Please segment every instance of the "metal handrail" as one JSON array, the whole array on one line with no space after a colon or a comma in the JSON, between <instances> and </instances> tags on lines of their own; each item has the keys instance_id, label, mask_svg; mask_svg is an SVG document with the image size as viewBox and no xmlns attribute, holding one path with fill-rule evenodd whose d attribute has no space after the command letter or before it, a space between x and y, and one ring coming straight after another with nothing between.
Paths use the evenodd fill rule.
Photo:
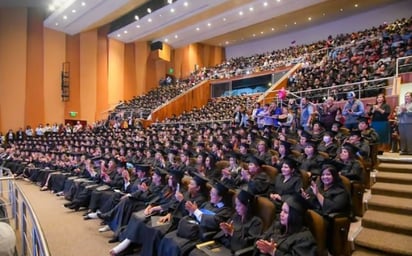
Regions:
<instances>
[{"instance_id":1,"label":"metal handrail","mask_svg":"<svg viewBox=\"0 0 412 256\"><path fill-rule=\"evenodd\" d=\"M12 217L15 221L15 228L16 234L19 234L21 238L21 247L18 255L46 256L50 256L50 254L45 237L33 208L24 193L16 183L11 171L10 168L0 167L0 184L4 181L8 181L9 193L9 199L12 210ZM3 171L7 172L8 176L3 176ZM26 239L31 237L31 243Z\"/></svg>"}]
</instances>

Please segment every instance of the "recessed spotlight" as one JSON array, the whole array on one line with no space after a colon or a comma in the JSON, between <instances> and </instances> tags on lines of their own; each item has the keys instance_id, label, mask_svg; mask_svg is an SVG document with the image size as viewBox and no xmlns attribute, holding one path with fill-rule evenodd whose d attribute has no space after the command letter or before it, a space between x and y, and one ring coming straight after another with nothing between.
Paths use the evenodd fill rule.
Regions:
<instances>
[{"instance_id":1,"label":"recessed spotlight","mask_svg":"<svg viewBox=\"0 0 412 256\"><path fill-rule=\"evenodd\" d=\"M355 4L354 7L357 8L358 6L358 4Z\"/></svg>"},{"instance_id":2,"label":"recessed spotlight","mask_svg":"<svg viewBox=\"0 0 412 256\"><path fill-rule=\"evenodd\" d=\"M53 5L49 5L49 11L55 11L56 7Z\"/></svg>"},{"instance_id":3,"label":"recessed spotlight","mask_svg":"<svg viewBox=\"0 0 412 256\"><path fill-rule=\"evenodd\" d=\"M282 0L277 0L277 2L280 2Z\"/></svg>"},{"instance_id":4,"label":"recessed spotlight","mask_svg":"<svg viewBox=\"0 0 412 256\"><path fill-rule=\"evenodd\" d=\"M228 45L229 43L229 41L226 41L225 44Z\"/></svg>"},{"instance_id":5,"label":"recessed spotlight","mask_svg":"<svg viewBox=\"0 0 412 256\"><path fill-rule=\"evenodd\" d=\"M153 21L152 20L151 18L148 18L148 21L149 23Z\"/></svg>"},{"instance_id":6,"label":"recessed spotlight","mask_svg":"<svg viewBox=\"0 0 412 256\"><path fill-rule=\"evenodd\" d=\"M256 34L251 35L254 37L256 37Z\"/></svg>"},{"instance_id":7,"label":"recessed spotlight","mask_svg":"<svg viewBox=\"0 0 412 256\"><path fill-rule=\"evenodd\" d=\"M184 5L186 8L188 6L188 2L184 2L183 6Z\"/></svg>"},{"instance_id":8,"label":"recessed spotlight","mask_svg":"<svg viewBox=\"0 0 412 256\"><path fill-rule=\"evenodd\" d=\"M239 11L239 15L242 16L243 15L243 11Z\"/></svg>"},{"instance_id":9,"label":"recessed spotlight","mask_svg":"<svg viewBox=\"0 0 412 256\"><path fill-rule=\"evenodd\" d=\"M136 28L140 28L140 25L136 25Z\"/></svg>"},{"instance_id":10,"label":"recessed spotlight","mask_svg":"<svg viewBox=\"0 0 412 256\"><path fill-rule=\"evenodd\" d=\"M74 9L73 8L72 13L76 13L76 10Z\"/></svg>"},{"instance_id":11,"label":"recessed spotlight","mask_svg":"<svg viewBox=\"0 0 412 256\"><path fill-rule=\"evenodd\" d=\"M178 35L175 35L174 38L177 39L178 37Z\"/></svg>"},{"instance_id":12,"label":"recessed spotlight","mask_svg":"<svg viewBox=\"0 0 412 256\"><path fill-rule=\"evenodd\" d=\"M83 2L82 1L81 6L85 6L86 4L87 3Z\"/></svg>"},{"instance_id":13,"label":"recessed spotlight","mask_svg":"<svg viewBox=\"0 0 412 256\"><path fill-rule=\"evenodd\" d=\"M64 14L63 19L66 20L67 18L66 14L65 16Z\"/></svg>"},{"instance_id":14,"label":"recessed spotlight","mask_svg":"<svg viewBox=\"0 0 412 256\"><path fill-rule=\"evenodd\" d=\"M168 38L164 38L166 39L163 41L168 42L169 41Z\"/></svg>"},{"instance_id":15,"label":"recessed spotlight","mask_svg":"<svg viewBox=\"0 0 412 256\"><path fill-rule=\"evenodd\" d=\"M325 16L327 14L324 13L321 15Z\"/></svg>"},{"instance_id":16,"label":"recessed spotlight","mask_svg":"<svg viewBox=\"0 0 412 256\"><path fill-rule=\"evenodd\" d=\"M117 37L121 37L121 34L117 34Z\"/></svg>"},{"instance_id":17,"label":"recessed spotlight","mask_svg":"<svg viewBox=\"0 0 412 256\"><path fill-rule=\"evenodd\" d=\"M286 24L283 26L288 27L288 25Z\"/></svg>"},{"instance_id":18,"label":"recessed spotlight","mask_svg":"<svg viewBox=\"0 0 412 256\"><path fill-rule=\"evenodd\" d=\"M227 19L225 18L221 19L225 22Z\"/></svg>"},{"instance_id":19,"label":"recessed spotlight","mask_svg":"<svg viewBox=\"0 0 412 256\"><path fill-rule=\"evenodd\" d=\"M173 2L173 0L168 0L168 2L167 0L168 4L172 4Z\"/></svg>"},{"instance_id":20,"label":"recessed spotlight","mask_svg":"<svg viewBox=\"0 0 412 256\"><path fill-rule=\"evenodd\" d=\"M60 24L57 22L56 21L55 26L58 26Z\"/></svg>"},{"instance_id":21,"label":"recessed spotlight","mask_svg":"<svg viewBox=\"0 0 412 256\"><path fill-rule=\"evenodd\" d=\"M342 8L341 7L340 12L343 12L345 10Z\"/></svg>"},{"instance_id":22,"label":"recessed spotlight","mask_svg":"<svg viewBox=\"0 0 412 256\"><path fill-rule=\"evenodd\" d=\"M267 1L266 3L265 1L263 4L264 7L267 7L268 5Z\"/></svg>"},{"instance_id":23,"label":"recessed spotlight","mask_svg":"<svg viewBox=\"0 0 412 256\"><path fill-rule=\"evenodd\" d=\"M294 24L295 25L298 23L295 21Z\"/></svg>"},{"instance_id":24,"label":"recessed spotlight","mask_svg":"<svg viewBox=\"0 0 412 256\"><path fill-rule=\"evenodd\" d=\"M253 7L249 7L249 11L253 12L252 11L255 9Z\"/></svg>"},{"instance_id":25,"label":"recessed spotlight","mask_svg":"<svg viewBox=\"0 0 412 256\"><path fill-rule=\"evenodd\" d=\"M126 30L122 33L127 34L129 32Z\"/></svg>"},{"instance_id":26,"label":"recessed spotlight","mask_svg":"<svg viewBox=\"0 0 412 256\"><path fill-rule=\"evenodd\" d=\"M139 16L137 15L134 16L135 20L139 20Z\"/></svg>"},{"instance_id":27,"label":"recessed spotlight","mask_svg":"<svg viewBox=\"0 0 412 256\"><path fill-rule=\"evenodd\" d=\"M310 17L308 17L308 20L311 21L313 19Z\"/></svg>"},{"instance_id":28,"label":"recessed spotlight","mask_svg":"<svg viewBox=\"0 0 412 256\"><path fill-rule=\"evenodd\" d=\"M170 10L171 13L174 13L175 11L174 7L173 9L172 7Z\"/></svg>"},{"instance_id":29,"label":"recessed spotlight","mask_svg":"<svg viewBox=\"0 0 412 256\"><path fill-rule=\"evenodd\" d=\"M272 31L276 30L274 29L276 28L271 28Z\"/></svg>"},{"instance_id":30,"label":"recessed spotlight","mask_svg":"<svg viewBox=\"0 0 412 256\"><path fill-rule=\"evenodd\" d=\"M196 31L199 31L201 29L198 27L197 26Z\"/></svg>"},{"instance_id":31,"label":"recessed spotlight","mask_svg":"<svg viewBox=\"0 0 412 256\"><path fill-rule=\"evenodd\" d=\"M260 34L264 34L263 30L262 32L261 30Z\"/></svg>"},{"instance_id":32,"label":"recessed spotlight","mask_svg":"<svg viewBox=\"0 0 412 256\"><path fill-rule=\"evenodd\" d=\"M147 8L147 12L150 14L152 12L151 8Z\"/></svg>"},{"instance_id":33,"label":"recessed spotlight","mask_svg":"<svg viewBox=\"0 0 412 256\"><path fill-rule=\"evenodd\" d=\"M211 23L208 23L207 26L210 27L211 27Z\"/></svg>"}]
</instances>

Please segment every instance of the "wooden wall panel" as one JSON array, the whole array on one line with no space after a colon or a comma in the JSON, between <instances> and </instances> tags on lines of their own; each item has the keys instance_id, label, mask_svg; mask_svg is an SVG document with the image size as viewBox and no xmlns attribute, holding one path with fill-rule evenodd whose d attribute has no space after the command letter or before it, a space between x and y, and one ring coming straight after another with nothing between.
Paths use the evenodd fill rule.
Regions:
<instances>
[{"instance_id":1,"label":"wooden wall panel","mask_svg":"<svg viewBox=\"0 0 412 256\"><path fill-rule=\"evenodd\" d=\"M108 102L110 107L112 108L117 105L119 101L123 100L124 92L124 50L125 48L123 43L114 39L109 39L108 66Z\"/></svg>"},{"instance_id":2,"label":"wooden wall panel","mask_svg":"<svg viewBox=\"0 0 412 256\"><path fill-rule=\"evenodd\" d=\"M2 119L1 124L4 132L9 129L15 130L26 125L25 124L26 85L27 55L27 9L23 8L0 8L0 95L1 113L0 115Z\"/></svg>"},{"instance_id":3,"label":"wooden wall panel","mask_svg":"<svg viewBox=\"0 0 412 256\"><path fill-rule=\"evenodd\" d=\"M125 44L124 69L124 94L123 99L128 100L132 99L132 97L137 95L136 78L135 52L135 45L132 43L128 43L130 44Z\"/></svg>"},{"instance_id":4,"label":"wooden wall panel","mask_svg":"<svg viewBox=\"0 0 412 256\"><path fill-rule=\"evenodd\" d=\"M44 13L41 9L28 8L27 39L27 62L26 87L25 94L26 92L25 113L25 124L29 124L33 125L45 122L44 99L44 87L43 85L44 81L43 74L44 76L43 67L44 69L43 60L43 25Z\"/></svg>"},{"instance_id":5,"label":"wooden wall panel","mask_svg":"<svg viewBox=\"0 0 412 256\"><path fill-rule=\"evenodd\" d=\"M195 107L199 108L206 105L211 96L210 83L209 81L205 81L183 94L169 102L168 104L156 110L152 114L152 121L160 121L175 114L176 115L180 115L184 111L188 111Z\"/></svg>"},{"instance_id":6,"label":"wooden wall panel","mask_svg":"<svg viewBox=\"0 0 412 256\"><path fill-rule=\"evenodd\" d=\"M148 42L136 42L134 43L135 47L135 59L136 81L136 95L141 95L147 92L148 91L147 82L146 82L148 75L147 70L148 72L148 59L150 55L150 46Z\"/></svg>"},{"instance_id":7,"label":"wooden wall panel","mask_svg":"<svg viewBox=\"0 0 412 256\"><path fill-rule=\"evenodd\" d=\"M84 120L90 123L95 121L96 108L97 81L97 62L98 46L97 48L98 41L97 30L92 30L80 33L80 112L76 119Z\"/></svg>"},{"instance_id":8,"label":"wooden wall panel","mask_svg":"<svg viewBox=\"0 0 412 256\"><path fill-rule=\"evenodd\" d=\"M73 36L66 35L66 61L70 63L70 97L69 101L65 102L65 106L64 115L65 119L73 119L69 114L71 112L78 112L79 117L83 114L81 112L80 95L80 35L78 34ZM75 119L78 119L77 116Z\"/></svg>"},{"instance_id":9,"label":"wooden wall panel","mask_svg":"<svg viewBox=\"0 0 412 256\"><path fill-rule=\"evenodd\" d=\"M96 111L95 116L96 120L101 120L107 117L109 108L108 99L108 78L107 80L108 74L108 43L107 34L109 30L109 26L105 26L98 30L97 47L97 75L96 96L95 94L96 100Z\"/></svg>"}]
</instances>

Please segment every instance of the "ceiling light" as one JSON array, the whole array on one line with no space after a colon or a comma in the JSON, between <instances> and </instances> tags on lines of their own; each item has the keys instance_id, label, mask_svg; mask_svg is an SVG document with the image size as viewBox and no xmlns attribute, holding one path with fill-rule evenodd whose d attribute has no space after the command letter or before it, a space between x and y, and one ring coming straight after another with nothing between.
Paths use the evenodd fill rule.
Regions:
<instances>
[{"instance_id":1,"label":"ceiling light","mask_svg":"<svg viewBox=\"0 0 412 256\"><path fill-rule=\"evenodd\" d=\"M288 25L286 24L283 26L288 27Z\"/></svg>"},{"instance_id":2,"label":"ceiling light","mask_svg":"<svg viewBox=\"0 0 412 256\"><path fill-rule=\"evenodd\" d=\"M76 13L76 10L74 9L73 8L72 13Z\"/></svg>"},{"instance_id":3,"label":"ceiling light","mask_svg":"<svg viewBox=\"0 0 412 256\"><path fill-rule=\"evenodd\" d=\"M263 30L262 32L261 30L260 34L264 34Z\"/></svg>"},{"instance_id":4,"label":"ceiling light","mask_svg":"<svg viewBox=\"0 0 412 256\"><path fill-rule=\"evenodd\" d=\"M186 8L188 6L188 2L184 2L183 6L184 5Z\"/></svg>"},{"instance_id":5,"label":"ceiling light","mask_svg":"<svg viewBox=\"0 0 412 256\"><path fill-rule=\"evenodd\" d=\"M294 24L295 25L298 23L295 21Z\"/></svg>"},{"instance_id":6,"label":"ceiling light","mask_svg":"<svg viewBox=\"0 0 412 256\"><path fill-rule=\"evenodd\" d=\"M173 9L172 7L170 10L171 13L174 13L175 11L174 7Z\"/></svg>"},{"instance_id":7,"label":"ceiling light","mask_svg":"<svg viewBox=\"0 0 412 256\"><path fill-rule=\"evenodd\" d=\"M121 37L121 34L117 34L117 37Z\"/></svg>"},{"instance_id":8,"label":"ceiling light","mask_svg":"<svg viewBox=\"0 0 412 256\"><path fill-rule=\"evenodd\" d=\"M252 11L255 9L253 7L249 7L249 11L253 12Z\"/></svg>"},{"instance_id":9,"label":"ceiling light","mask_svg":"<svg viewBox=\"0 0 412 256\"><path fill-rule=\"evenodd\" d=\"M323 13L323 17L324 16L327 14Z\"/></svg>"},{"instance_id":10,"label":"ceiling light","mask_svg":"<svg viewBox=\"0 0 412 256\"><path fill-rule=\"evenodd\" d=\"M313 19L310 17L308 17L308 20L311 21Z\"/></svg>"},{"instance_id":11,"label":"ceiling light","mask_svg":"<svg viewBox=\"0 0 412 256\"><path fill-rule=\"evenodd\" d=\"M274 29L276 28L271 28L272 31L276 30Z\"/></svg>"},{"instance_id":12,"label":"ceiling light","mask_svg":"<svg viewBox=\"0 0 412 256\"><path fill-rule=\"evenodd\" d=\"M60 24L57 22L56 21L55 26L58 26Z\"/></svg>"},{"instance_id":13,"label":"ceiling light","mask_svg":"<svg viewBox=\"0 0 412 256\"><path fill-rule=\"evenodd\" d=\"M256 34L251 35L254 37L256 37Z\"/></svg>"},{"instance_id":14,"label":"ceiling light","mask_svg":"<svg viewBox=\"0 0 412 256\"><path fill-rule=\"evenodd\" d=\"M65 16L64 14L63 19L66 20L67 18L66 14Z\"/></svg>"},{"instance_id":15,"label":"ceiling light","mask_svg":"<svg viewBox=\"0 0 412 256\"><path fill-rule=\"evenodd\" d=\"M140 25L136 25L136 28L140 28Z\"/></svg>"},{"instance_id":16,"label":"ceiling light","mask_svg":"<svg viewBox=\"0 0 412 256\"><path fill-rule=\"evenodd\" d=\"M150 14L152 11L150 8L147 8L147 12Z\"/></svg>"},{"instance_id":17,"label":"ceiling light","mask_svg":"<svg viewBox=\"0 0 412 256\"><path fill-rule=\"evenodd\" d=\"M168 0L168 2L167 0L168 4L172 4L173 2L173 0Z\"/></svg>"},{"instance_id":18,"label":"ceiling light","mask_svg":"<svg viewBox=\"0 0 412 256\"><path fill-rule=\"evenodd\" d=\"M221 19L224 21L226 21L226 18Z\"/></svg>"},{"instance_id":19,"label":"ceiling light","mask_svg":"<svg viewBox=\"0 0 412 256\"><path fill-rule=\"evenodd\" d=\"M208 23L207 26L210 27L211 25L211 23Z\"/></svg>"},{"instance_id":20,"label":"ceiling light","mask_svg":"<svg viewBox=\"0 0 412 256\"><path fill-rule=\"evenodd\" d=\"M152 20L151 18L148 18L148 21L149 23L153 21Z\"/></svg>"},{"instance_id":21,"label":"ceiling light","mask_svg":"<svg viewBox=\"0 0 412 256\"><path fill-rule=\"evenodd\" d=\"M175 35L174 38L177 39L178 37L178 35Z\"/></svg>"},{"instance_id":22,"label":"ceiling light","mask_svg":"<svg viewBox=\"0 0 412 256\"><path fill-rule=\"evenodd\" d=\"M81 5L84 6L87 4L84 2L82 2Z\"/></svg>"},{"instance_id":23,"label":"ceiling light","mask_svg":"<svg viewBox=\"0 0 412 256\"><path fill-rule=\"evenodd\" d=\"M228 45L229 43L229 41L226 41L225 44Z\"/></svg>"},{"instance_id":24,"label":"ceiling light","mask_svg":"<svg viewBox=\"0 0 412 256\"><path fill-rule=\"evenodd\" d=\"M282 0L277 0L277 2L280 2Z\"/></svg>"},{"instance_id":25,"label":"ceiling light","mask_svg":"<svg viewBox=\"0 0 412 256\"><path fill-rule=\"evenodd\" d=\"M265 2L263 4L264 7L268 6L268 4L269 3Z\"/></svg>"},{"instance_id":26,"label":"ceiling light","mask_svg":"<svg viewBox=\"0 0 412 256\"><path fill-rule=\"evenodd\" d=\"M342 8L339 10L342 12L345 10Z\"/></svg>"},{"instance_id":27,"label":"ceiling light","mask_svg":"<svg viewBox=\"0 0 412 256\"><path fill-rule=\"evenodd\" d=\"M122 33L127 34L129 32L126 30Z\"/></svg>"},{"instance_id":28,"label":"ceiling light","mask_svg":"<svg viewBox=\"0 0 412 256\"><path fill-rule=\"evenodd\" d=\"M201 29L198 27L197 26L196 31L199 31Z\"/></svg>"},{"instance_id":29,"label":"ceiling light","mask_svg":"<svg viewBox=\"0 0 412 256\"><path fill-rule=\"evenodd\" d=\"M358 4L355 4L354 7L357 8L358 6Z\"/></svg>"},{"instance_id":30,"label":"ceiling light","mask_svg":"<svg viewBox=\"0 0 412 256\"><path fill-rule=\"evenodd\" d=\"M168 38L164 38L166 39L163 41L168 42L169 41Z\"/></svg>"},{"instance_id":31,"label":"ceiling light","mask_svg":"<svg viewBox=\"0 0 412 256\"><path fill-rule=\"evenodd\" d=\"M55 11L56 7L53 5L49 5L49 11Z\"/></svg>"},{"instance_id":32,"label":"ceiling light","mask_svg":"<svg viewBox=\"0 0 412 256\"><path fill-rule=\"evenodd\" d=\"M239 11L239 15L242 16L243 15L243 11Z\"/></svg>"},{"instance_id":33,"label":"ceiling light","mask_svg":"<svg viewBox=\"0 0 412 256\"><path fill-rule=\"evenodd\" d=\"M139 16L137 15L134 16L135 20L139 20Z\"/></svg>"}]
</instances>

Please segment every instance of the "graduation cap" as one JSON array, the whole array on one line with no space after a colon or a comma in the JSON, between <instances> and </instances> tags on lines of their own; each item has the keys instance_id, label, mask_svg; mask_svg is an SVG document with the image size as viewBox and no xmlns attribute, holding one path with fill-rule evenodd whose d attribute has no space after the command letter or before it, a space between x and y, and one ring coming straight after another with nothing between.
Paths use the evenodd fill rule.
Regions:
<instances>
[{"instance_id":1,"label":"graduation cap","mask_svg":"<svg viewBox=\"0 0 412 256\"><path fill-rule=\"evenodd\" d=\"M184 175L184 172L183 172L179 170L174 169L170 169L169 172L169 174L178 182L176 183L180 183Z\"/></svg>"},{"instance_id":2,"label":"graduation cap","mask_svg":"<svg viewBox=\"0 0 412 256\"><path fill-rule=\"evenodd\" d=\"M345 166L345 164L343 162L335 160L336 159L329 159L324 162L323 162L322 166L322 170L328 168L332 167L336 169L338 172L342 170Z\"/></svg>"},{"instance_id":3,"label":"graduation cap","mask_svg":"<svg viewBox=\"0 0 412 256\"><path fill-rule=\"evenodd\" d=\"M228 192L229 190L229 188L225 186L225 185L220 182L216 182L214 186L215 189L217 190L218 194L219 195L224 197Z\"/></svg>"},{"instance_id":4,"label":"graduation cap","mask_svg":"<svg viewBox=\"0 0 412 256\"><path fill-rule=\"evenodd\" d=\"M134 165L132 163L128 162L126 164L126 169L133 169L134 167Z\"/></svg>"},{"instance_id":5,"label":"graduation cap","mask_svg":"<svg viewBox=\"0 0 412 256\"><path fill-rule=\"evenodd\" d=\"M137 164L135 165L136 171L141 171L146 173L150 171L150 165L142 164Z\"/></svg>"},{"instance_id":6,"label":"graduation cap","mask_svg":"<svg viewBox=\"0 0 412 256\"><path fill-rule=\"evenodd\" d=\"M166 171L167 170L161 169L163 168L156 167L154 171L157 175L163 178L168 174Z\"/></svg>"},{"instance_id":7,"label":"graduation cap","mask_svg":"<svg viewBox=\"0 0 412 256\"><path fill-rule=\"evenodd\" d=\"M240 190L240 191L237 196L237 198L242 204L246 206L251 207L254 202L255 197L254 195L250 193L245 190Z\"/></svg>"},{"instance_id":8,"label":"graduation cap","mask_svg":"<svg viewBox=\"0 0 412 256\"><path fill-rule=\"evenodd\" d=\"M369 118L367 117L362 116L358 118L358 123L362 123L363 122L368 125L369 125Z\"/></svg>"},{"instance_id":9,"label":"graduation cap","mask_svg":"<svg viewBox=\"0 0 412 256\"><path fill-rule=\"evenodd\" d=\"M264 161L263 161L259 158L255 156L249 156L247 160L248 163L252 163L258 166L262 166L264 163Z\"/></svg>"},{"instance_id":10,"label":"graduation cap","mask_svg":"<svg viewBox=\"0 0 412 256\"><path fill-rule=\"evenodd\" d=\"M309 140L312 138L312 135L306 131L304 129L301 134L301 137L305 137L308 141Z\"/></svg>"},{"instance_id":11,"label":"graduation cap","mask_svg":"<svg viewBox=\"0 0 412 256\"><path fill-rule=\"evenodd\" d=\"M199 187L204 187L208 181L208 179L207 178L203 176L198 173L194 173L193 175L193 179Z\"/></svg>"},{"instance_id":12,"label":"graduation cap","mask_svg":"<svg viewBox=\"0 0 412 256\"><path fill-rule=\"evenodd\" d=\"M295 195L289 195L285 196L282 198L284 202L285 203L291 208L300 213L299 215L303 214L307 209L307 205L308 207L306 200L301 196L297 194Z\"/></svg>"},{"instance_id":13,"label":"graduation cap","mask_svg":"<svg viewBox=\"0 0 412 256\"><path fill-rule=\"evenodd\" d=\"M350 136L357 136L361 138L362 136L362 134L360 130L353 130L350 132Z\"/></svg>"},{"instance_id":14,"label":"graduation cap","mask_svg":"<svg viewBox=\"0 0 412 256\"><path fill-rule=\"evenodd\" d=\"M296 159L289 156L286 156L283 160L283 164L289 165L288 166L292 169L297 169L297 168L300 164Z\"/></svg>"},{"instance_id":15,"label":"graduation cap","mask_svg":"<svg viewBox=\"0 0 412 256\"><path fill-rule=\"evenodd\" d=\"M350 143L347 142L343 144L342 147L343 148L349 151L352 155L356 155L356 154L359 150L360 149L356 146Z\"/></svg>"}]
</instances>

